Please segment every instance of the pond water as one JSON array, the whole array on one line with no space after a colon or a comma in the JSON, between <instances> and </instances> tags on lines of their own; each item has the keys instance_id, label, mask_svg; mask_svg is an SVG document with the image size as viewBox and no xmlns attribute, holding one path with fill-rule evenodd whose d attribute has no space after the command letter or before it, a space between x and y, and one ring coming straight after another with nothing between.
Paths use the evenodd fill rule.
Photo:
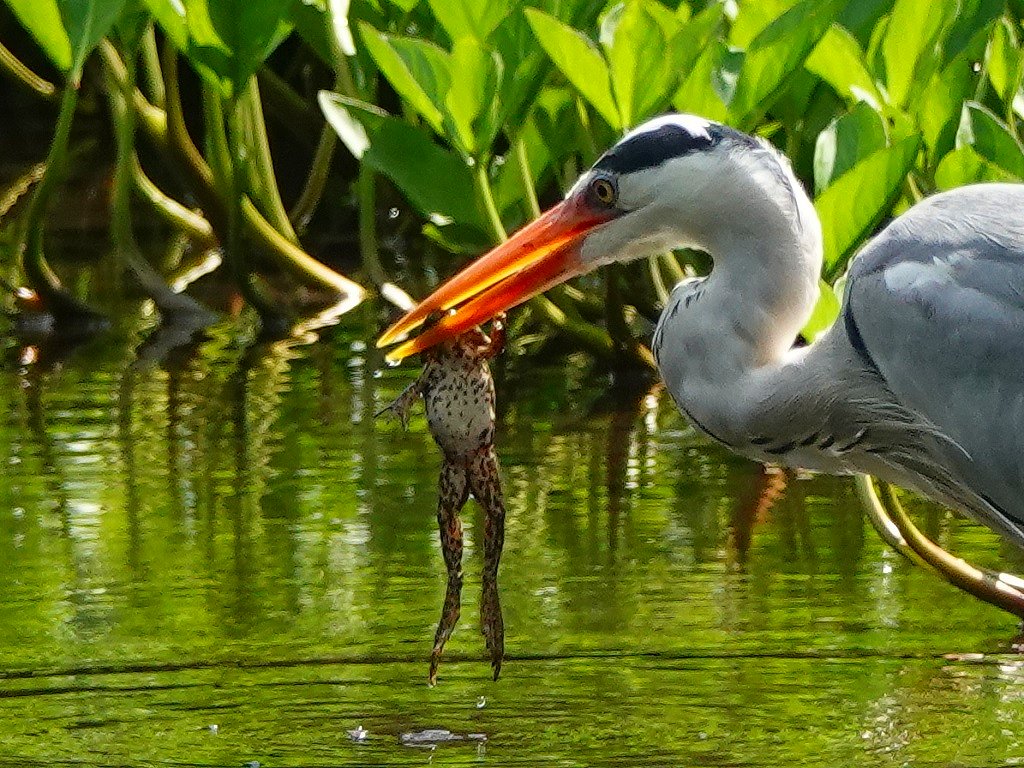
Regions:
<instances>
[{"instance_id":1,"label":"pond water","mask_svg":"<svg viewBox=\"0 0 1024 768\"><path fill-rule=\"evenodd\" d=\"M482 517L468 506L463 618L448 646L437 687L426 686L428 658L446 584L433 515L439 457L419 414L407 432L371 417L416 374L413 366L385 369L369 345L380 318L367 306L310 344L250 344L229 325L213 328L204 342L153 361L138 327L121 327L71 352L4 342L0 393L0 765L171 766L559 765L563 766L1006 765L1024 762L1024 664L1007 651L1016 627L1011 618L960 593L886 549L865 521L847 482L829 478L793 478L772 508L757 503L762 472L697 436L658 391L617 388L575 359L545 367L519 360L501 364L499 441L509 515L501 578L508 655L499 681L493 683L477 623ZM993 566L1007 555L993 533L918 503L925 528L961 554ZM448 741L428 728L467 737Z\"/></svg>"}]
</instances>

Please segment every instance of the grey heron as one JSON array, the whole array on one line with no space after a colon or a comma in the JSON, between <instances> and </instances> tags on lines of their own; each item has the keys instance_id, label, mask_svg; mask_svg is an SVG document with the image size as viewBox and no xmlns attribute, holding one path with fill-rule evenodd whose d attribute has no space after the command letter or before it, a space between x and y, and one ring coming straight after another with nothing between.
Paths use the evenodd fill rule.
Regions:
<instances>
[{"instance_id":1,"label":"grey heron","mask_svg":"<svg viewBox=\"0 0 1024 768\"><path fill-rule=\"evenodd\" d=\"M385 347L421 325L430 312L447 312L441 320L388 355L396 360L450 337L565 280L604 265L688 246L709 253L714 265L708 277L686 279L673 288L653 335L652 352L673 400L698 430L734 451L755 460L838 474L872 475L964 512L1024 547L1024 185L980 183L923 199L891 223L856 255L849 269L840 319L812 344L801 347L794 343L816 304L822 260L822 231L816 211L785 157L767 142L694 115L674 114L655 118L628 133L583 174L561 202L449 280L383 334L377 344ZM966 589L1020 614L1024 608L1022 583L968 571ZM900 509L890 541L919 553L956 583L956 563L934 563Z\"/></svg>"}]
</instances>

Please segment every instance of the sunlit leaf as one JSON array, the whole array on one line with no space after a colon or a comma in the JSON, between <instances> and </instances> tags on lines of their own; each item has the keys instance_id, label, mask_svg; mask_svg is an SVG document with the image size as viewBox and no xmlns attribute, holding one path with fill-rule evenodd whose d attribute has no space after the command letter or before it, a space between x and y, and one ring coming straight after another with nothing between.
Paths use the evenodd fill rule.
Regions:
<instances>
[{"instance_id":1,"label":"sunlit leaf","mask_svg":"<svg viewBox=\"0 0 1024 768\"><path fill-rule=\"evenodd\" d=\"M816 338L833 325L840 313L841 303L834 288L823 280L819 279L819 296L811 316L801 331L801 335L809 342L813 342Z\"/></svg>"},{"instance_id":2,"label":"sunlit leaf","mask_svg":"<svg viewBox=\"0 0 1024 768\"><path fill-rule=\"evenodd\" d=\"M59 69L65 72L70 71L72 64L72 50L68 35L62 22L57 0L4 0L19 21L37 42L52 63Z\"/></svg>"},{"instance_id":3,"label":"sunlit leaf","mask_svg":"<svg viewBox=\"0 0 1024 768\"><path fill-rule=\"evenodd\" d=\"M678 25L667 31L648 9L646 3L634 1L627 4L619 4L610 11L602 28L602 42L606 50L612 86L620 118L620 125L624 127L632 126L667 102L670 90L675 88L678 71L666 58L669 52L668 42L678 30Z\"/></svg>"},{"instance_id":4,"label":"sunlit leaf","mask_svg":"<svg viewBox=\"0 0 1024 768\"><path fill-rule=\"evenodd\" d=\"M177 0L143 0L164 34L168 36L179 51L186 52L188 44L188 28L186 23L184 6Z\"/></svg>"},{"instance_id":5,"label":"sunlit leaf","mask_svg":"<svg viewBox=\"0 0 1024 768\"><path fill-rule=\"evenodd\" d=\"M825 270L826 275L832 275L839 271L853 251L890 209L901 191L906 176L914 164L920 145L920 139L915 136L904 139L869 156L837 180L816 199L815 205L822 223Z\"/></svg>"},{"instance_id":6,"label":"sunlit leaf","mask_svg":"<svg viewBox=\"0 0 1024 768\"><path fill-rule=\"evenodd\" d=\"M701 115L709 119L721 121L728 117L727 103L733 96L743 59L743 53L729 49L720 40L713 40L697 60L672 99L672 103L678 110Z\"/></svg>"},{"instance_id":7,"label":"sunlit leaf","mask_svg":"<svg viewBox=\"0 0 1024 768\"><path fill-rule=\"evenodd\" d=\"M975 70L975 63L984 53L988 40L988 28L979 29L970 44L966 47L939 73L933 75L919 106L917 117L926 145L933 157L940 157L952 148L959 123L963 103L975 91L980 76Z\"/></svg>"},{"instance_id":8,"label":"sunlit leaf","mask_svg":"<svg viewBox=\"0 0 1024 768\"><path fill-rule=\"evenodd\" d=\"M815 190L819 193L865 158L886 145L886 135L884 126L878 113L867 103L861 102L853 107L849 112L833 120L826 129L819 134L816 142L814 160L814 170Z\"/></svg>"},{"instance_id":9,"label":"sunlit leaf","mask_svg":"<svg viewBox=\"0 0 1024 768\"><path fill-rule=\"evenodd\" d=\"M964 106L956 138L956 147L971 146L978 155L1017 178L1024 177L1024 150L1009 128L988 109L977 102L967 102Z\"/></svg>"},{"instance_id":10,"label":"sunlit leaf","mask_svg":"<svg viewBox=\"0 0 1024 768\"><path fill-rule=\"evenodd\" d=\"M932 0L896 0L881 47L888 92L893 104L904 108L909 101L916 82L927 81L938 65L938 45L943 28L950 14L957 11L957 3L937 3Z\"/></svg>"},{"instance_id":11,"label":"sunlit leaf","mask_svg":"<svg viewBox=\"0 0 1024 768\"><path fill-rule=\"evenodd\" d=\"M471 37L482 43L488 39L491 34L512 10L508 0L428 0L433 14L453 42L466 37Z\"/></svg>"},{"instance_id":12,"label":"sunlit leaf","mask_svg":"<svg viewBox=\"0 0 1024 768\"><path fill-rule=\"evenodd\" d=\"M444 100L451 86L450 58L448 53L435 45L419 39L394 37L380 32L368 24L360 23L359 27L362 39L378 67L394 88L438 133L443 133L443 108Z\"/></svg>"},{"instance_id":13,"label":"sunlit leaf","mask_svg":"<svg viewBox=\"0 0 1024 768\"><path fill-rule=\"evenodd\" d=\"M613 98L608 68L596 46L583 34L552 16L532 8L526 8L525 12L528 20L542 47L565 77L596 110L607 123L617 130L623 127Z\"/></svg>"},{"instance_id":14,"label":"sunlit leaf","mask_svg":"<svg viewBox=\"0 0 1024 768\"><path fill-rule=\"evenodd\" d=\"M749 122L769 107L777 93L791 75L801 67L807 57L827 31L847 0L805 0L786 12L758 33L747 49L735 94L729 105L729 112L738 123Z\"/></svg>"},{"instance_id":15,"label":"sunlit leaf","mask_svg":"<svg viewBox=\"0 0 1024 768\"><path fill-rule=\"evenodd\" d=\"M867 68L863 52L857 40L843 27L833 24L808 57L805 63L806 68L826 82L841 96L851 101L866 101L880 111L885 100Z\"/></svg>"},{"instance_id":16,"label":"sunlit leaf","mask_svg":"<svg viewBox=\"0 0 1024 768\"><path fill-rule=\"evenodd\" d=\"M483 148L492 141L494 122L486 119L495 106L494 94L498 89L501 76L501 62L495 53L486 51L476 38L466 37L456 41L451 52L451 68L452 84L445 98L444 105L452 124L452 134L457 144L466 156L474 156ZM477 126L478 118L482 118L487 127Z\"/></svg>"},{"instance_id":17,"label":"sunlit leaf","mask_svg":"<svg viewBox=\"0 0 1024 768\"><path fill-rule=\"evenodd\" d=\"M320 103L333 128L341 128L339 135L347 146L357 150L362 149L361 160L391 179L421 215L435 222L453 221L483 230L486 224L478 205L471 170L461 158L437 145L428 133L400 119L386 115L373 105L364 105L336 94L325 93L320 96ZM355 124L362 125L363 135L359 135Z\"/></svg>"},{"instance_id":18,"label":"sunlit leaf","mask_svg":"<svg viewBox=\"0 0 1024 768\"><path fill-rule=\"evenodd\" d=\"M968 184L984 182L1007 182L1020 181L1021 177L1012 174L978 154L970 145L964 145L946 154L937 167L934 177L937 188L941 190L951 189Z\"/></svg>"}]
</instances>

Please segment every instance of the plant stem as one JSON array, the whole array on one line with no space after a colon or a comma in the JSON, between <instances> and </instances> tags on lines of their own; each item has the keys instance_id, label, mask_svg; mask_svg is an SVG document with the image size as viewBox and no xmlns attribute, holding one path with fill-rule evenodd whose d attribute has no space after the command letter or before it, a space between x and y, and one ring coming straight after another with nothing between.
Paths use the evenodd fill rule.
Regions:
<instances>
[{"instance_id":1,"label":"plant stem","mask_svg":"<svg viewBox=\"0 0 1024 768\"><path fill-rule=\"evenodd\" d=\"M325 190L337 142L337 136L332 127L325 123L322 129L319 141L311 163L311 167L302 191L288 215L291 224L300 232L304 231L317 208Z\"/></svg>"},{"instance_id":2,"label":"plant stem","mask_svg":"<svg viewBox=\"0 0 1024 768\"><path fill-rule=\"evenodd\" d=\"M99 313L73 297L64 290L45 258L43 248L46 211L52 196L63 180L71 131L77 104L78 90L70 84L63 89L55 134L45 163L47 168L30 201L24 224L17 238L21 244L22 264L29 286L38 293L45 307L58 318L100 317Z\"/></svg>"},{"instance_id":3,"label":"plant stem","mask_svg":"<svg viewBox=\"0 0 1024 768\"><path fill-rule=\"evenodd\" d=\"M521 134L514 143L514 148L524 189L526 193L531 215L535 218L539 217L541 212L531 171L525 141Z\"/></svg>"},{"instance_id":4,"label":"plant stem","mask_svg":"<svg viewBox=\"0 0 1024 768\"><path fill-rule=\"evenodd\" d=\"M360 248L363 264L372 281L379 287L388 281L380 262L376 228L376 185L375 173L368 163L360 163L358 178L359 233Z\"/></svg>"},{"instance_id":5,"label":"plant stem","mask_svg":"<svg viewBox=\"0 0 1024 768\"><path fill-rule=\"evenodd\" d=\"M141 58L146 85L150 101L159 108L164 108L166 101L166 97L158 47L156 41L154 24L150 23L147 28L141 42Z\"/></svg>"},{"instance_id":6,"label":"plant stem","mask_svg":"<svg viewBox=\"0 0 1024 768\"><path fill-rule=\"evenodd\" d=\"M242 134L239 138L250 151L241 170L244 190L258 205L265 216L283 236L296 243L298 239L280 196L269 143L257 79L251 76L245 88L237 97L238 121Z\"/></svg>"},{"instance_id":7,"label":"plant stem","mask_svg":"<svg viewBox=\"0 0 1024 768\"><path fill-rule=\"evenodd\" d=\"M214 247L217 242L211 224L200 214L190 209L170 196L162 190L151 180L142 167L137 154L132 154L131 173L135 188L150 205L157 214L173 227L199 243L204 248Z\"/></svg>"},{"instance_id":8,"label":"plant stem","mask_svg":"<svg viewBox=\"0 0 1024 768\"><path fill-rule=\"evenodd\" d=\"M17 80L42 97L51 100L56 97L57 89L52 83L35 73L24 64L7 48L0 41L0 68L8 72Z\"/></svg>"}]
</instances>

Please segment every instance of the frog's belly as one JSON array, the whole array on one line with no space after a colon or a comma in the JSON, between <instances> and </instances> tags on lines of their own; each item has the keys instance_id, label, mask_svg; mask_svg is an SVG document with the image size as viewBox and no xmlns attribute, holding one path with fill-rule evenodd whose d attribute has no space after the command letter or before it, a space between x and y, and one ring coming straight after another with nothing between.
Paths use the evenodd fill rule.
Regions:
<instances>
[{"instance_id":1,"label":"frog's belly","mask_svg":"<svg viewBox=\"0 0 1024 768\"><path fill-rule=\"evenodd\" d=\"M427 394L425 402L429 428L435 440L443 451L450 457L460 457L467 456L493 442L494 428L494 413L492 401L485 389L477 391L474 386L461 391L449 389Z\"/></svg>"}]
</instances>

